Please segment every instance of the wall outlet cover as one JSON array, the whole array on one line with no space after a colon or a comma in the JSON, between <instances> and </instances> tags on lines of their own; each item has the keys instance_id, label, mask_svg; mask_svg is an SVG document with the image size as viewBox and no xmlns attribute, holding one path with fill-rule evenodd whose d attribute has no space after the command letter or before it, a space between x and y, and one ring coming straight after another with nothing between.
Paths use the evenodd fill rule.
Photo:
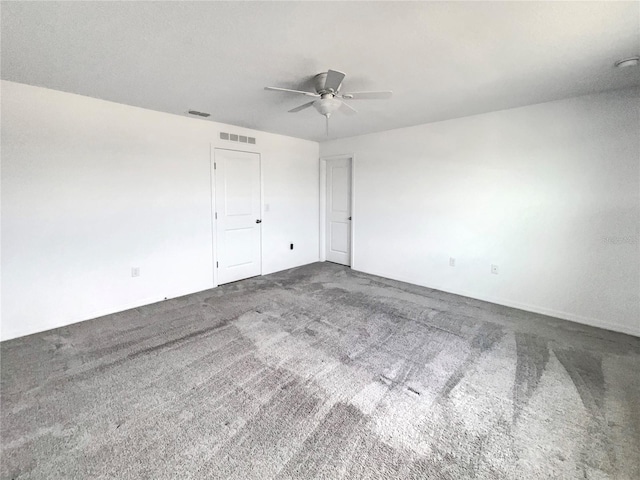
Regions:
<instances>
[{"instance_id":1,"label":"wall outlet cover","mask_svg":"<svg viewBox=\"0 0 640 480\"><path fill-rule=\"evenodd\" d=\"M499 272L498 266L493 264L491 266L491 273L497 275Z\"/></svg>"}]
</instances>

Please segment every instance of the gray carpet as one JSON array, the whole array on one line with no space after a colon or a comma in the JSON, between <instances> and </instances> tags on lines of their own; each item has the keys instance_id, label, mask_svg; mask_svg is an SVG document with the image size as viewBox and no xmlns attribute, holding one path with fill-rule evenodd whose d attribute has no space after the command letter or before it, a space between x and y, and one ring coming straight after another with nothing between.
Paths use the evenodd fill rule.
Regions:
<instances>
[{"instance_id":1,"label":"gray carpet","mask_svg":"<svg viewBox=\"0 0 640 480\"><path fill-rule=\"evenodd\" d=\"M38 479L192 479L457 479L640 478L640 339L363 274L336 265L319 263L1 343L1 478Z\"/></svg>"}]
</instances>

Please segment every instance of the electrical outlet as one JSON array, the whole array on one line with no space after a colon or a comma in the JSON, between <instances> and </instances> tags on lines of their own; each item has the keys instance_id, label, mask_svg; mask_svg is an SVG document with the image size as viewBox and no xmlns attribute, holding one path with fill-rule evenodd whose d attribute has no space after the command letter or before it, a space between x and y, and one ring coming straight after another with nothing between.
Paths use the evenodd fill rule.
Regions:
<instances>
[{"instance_id":1,"label":"electrical outlet","mask_svg":"<svg viewBox=\"0 0 640 480\"><path fill-rule=\"evenodd\" d=\"M449 266L451 267L455 267L456 259L452 257L450 257L449 262Z\"/></svg>"},{"instance_id":2,"label":"electrical outlet","mask_svg":"<svg viewBox=\"0 0 640 480\"><path fill-rule=\"evenodd\" d=\"M140 275L140 268L138 267L132 267L131 270L131 276L134 277L139 277Z\"/></svg>"},{"instance_id":3,"label":"electrical outlet","mask_svg":"<svg viewBox=\"0 0 640 480\"><path fill-rule=\"evenodd\" d=\"M491 267L491 273L497 275L499 272L498 266L494 264L492 264Z\"/></svg>"}]
</instances>

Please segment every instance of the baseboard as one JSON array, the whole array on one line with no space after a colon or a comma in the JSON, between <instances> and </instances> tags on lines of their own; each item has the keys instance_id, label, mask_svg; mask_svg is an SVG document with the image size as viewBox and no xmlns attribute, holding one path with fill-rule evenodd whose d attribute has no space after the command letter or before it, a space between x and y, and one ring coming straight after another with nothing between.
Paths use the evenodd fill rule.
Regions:
<instances>
[{"instance_id":1,"label":"baseboard","mask_svg":"<svg viewBox=\"0 0 640 480\"><path fill-rule=\"evenodd\" d=\"M48 326L43 326L34 330L11 331L6 335L4 330L0 328L0 340L2 342L63 327L109 315L116 314L128 310L148 305L166 300L200 292L208 289L217 287L217 285L212 285L203 289L177 291L163 296L153 296L135 300L127 303L121 304L114 308L101 309L93 311L78 318L73 318L63 322L58 322L54 325ZM317 262L318 257L302 263L296 263L277 270L275 271L282 271ZM276 272L269 271L262 274L265 275Z\"/></svg>"},{"instance_id":2,"label":"baseboard","mask_svg":"<svg viewBox=\"0 0 640 480\"><path fill-rule=\"evenodd\" d=\"M144 306L196 293L214 288L215 287L208 287L200 290L178 292L169 296L153 296L135 300L130 302L119 305L115 308L96 310L82 316L82 317L59 323L54 326L50 326L31 331L17 332L10 332L6 337L2 331L1 341L3 342L18 338L40 333L75 324L84 322L90 320L109 315L117 314L125 311Z\"/></svg>"},{"instance_id":3,"label":"baseboard","mask_svg":"<svg viewBox=\"0 0 640 480\"><path fill-rule=\"evenodd\" d=\"M33 330L17 331L12 331L5 336L5 332L0 328L0 340L2 342L22 337L44 332L109 315L120 313L132 309L156 303L161 302L167 299L172 299L217 287L213 285L203 289L178 291L164 296L152 296L121 304L114 308L101 309L93 311L78 318L75 318L49 326ZM317 258L306 262L287 266L275 271L283 271L317 262ZM276 272L270 271L262 274L265 275Z\"/></svg>"},{"instance_id":4,"label":"baseboard","mask_svg":"<svg viewBox=\"0 0 640 480\"><path fill-rule=\"evenodd\" d=\"M316 263L320 261L319 257L314 257L316 258L306 260L301 263L297 263L285 266L281 265L275 267L271 267L271 269L265 269L262 274L262 276L270 275L271 274L281 272L295 268Z\"/></svg>"},{"instance_id":5,"label":"baseboard","mask_svg":"<svg viewBox=\"0 0 640 480\"><path fill-rule=\"evenodd\" d=\"M352 267L353 270L390 279L428 288L473 299L530 312L544 315L585 325L630 335L640 337L640 325L636 328L630 327L622 324L609 322L597 318L589 317L553 309L500 298L485 296L462 290L458 290L446 288L439 286L429 285L410 278L402 278L398 276L393 276L370 270L357 269Z\"/></svg>"},{"instance_id":6,"label":"baseboard","mask_svg":"<svg viewBox=\"0 0 640 480\"><path fill-rule=\"evenodd\" d=\"M635 336L640 338L640 325L635 329L628 326L604 321L593 317L588 317L543 307L510 300L480 295L471 292L446 288L426 284L411 278L404 278L370 270L357 269L352 266L353 270L390 279L424 287L444 292L495 304L518 309L529 312L536 313L595 327ZM46 328L33 331L17 332L11 332L6 338L2 335L2 342L6 341L67 326L108 315L116 314L124 311L163 301L167 299L159 295L137 300L118 306L117 310L109 309L96 310L79 319L75 319ZM167 298L175 298L200 292L213 287L209 287L201 290L179 292ZM296 268L307 264L307 263L283 269L278 271ZM271 272L265 274L275 273Z\"/></svg>"}]
</instances>

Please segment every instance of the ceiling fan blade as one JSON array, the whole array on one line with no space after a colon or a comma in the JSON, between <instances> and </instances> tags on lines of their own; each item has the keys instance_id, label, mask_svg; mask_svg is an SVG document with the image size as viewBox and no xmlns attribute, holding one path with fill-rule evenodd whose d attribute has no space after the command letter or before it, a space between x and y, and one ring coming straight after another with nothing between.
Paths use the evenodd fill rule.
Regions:
<instances>
[{"instance_id":1,"label":"ceiling fan blade","mask_svg":"<svg viewBox=\"0 0 640 480\"><path fill-rule=\"evenodd\" d=\"M300 94L308 96L317 97L321 96L316 93L302 91L284 88L276 87L265 87L265 90L281 91L286 92Z\"/></svg>"},{"instance_id":2,"label":"ceiling fan blade","mask_svg":"<svg viewBox=\"0 0 640 480\"><path fill-rule=\"evenodd\" d=\"M357 110L352 107L343 101L340 107L340 111L348 115L353 115L357 113Z\"/></svg>"},{"instance_id":3,"label":"ceiling fan blade","mask_svg":"<svg viewBox=\"0 0 640 480\"><path fill-rule=\"evenodd\" d=\"M311 102L306 103L290 110L289 109L289 113L295 113L307 108L311 106L315 103L315 101L311 101Z\"/></svg>"},{"instance_id":4,"label":"ceiling fan blade","mask_svg":"<svg viewBox=\"0 0 640 480\"><path fill-rule=\"evenodd\" d=\"M392 91L372 91L370 92L351 92L341 95L342 98L349 99L387 99L392 97Z\"/></svg>"},{"instance_id":5,"label":"ceiling fan blade","mask_svg":"<svg viewBox=\"0 0 640 480\"><path fill-rule=\"evenodd\" d=\"M338 91L344 78L345 78L345 73L338 71L328 70L325 82L325 90L331 90L334 92Z\"/></svg>"}]
</instances>

